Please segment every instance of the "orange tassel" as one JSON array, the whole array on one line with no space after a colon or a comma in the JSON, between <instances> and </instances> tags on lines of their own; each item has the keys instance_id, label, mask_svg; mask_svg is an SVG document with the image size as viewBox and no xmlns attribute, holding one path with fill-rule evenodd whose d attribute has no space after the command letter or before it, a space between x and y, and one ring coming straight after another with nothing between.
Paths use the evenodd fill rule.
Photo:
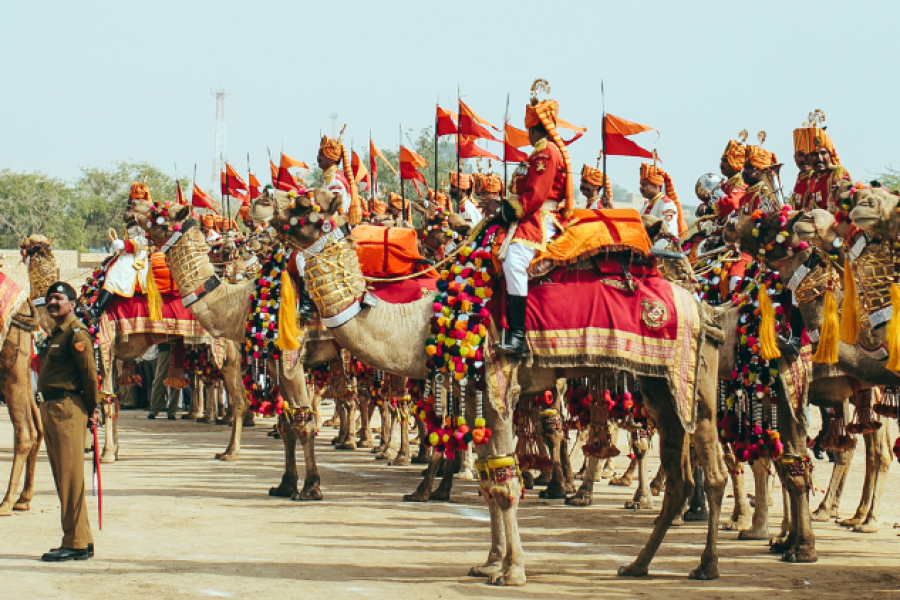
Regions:
<instances>
[{"instance_id":1,"label":"orange tassel","mask_svg":"<svg viewBox=\"0 0 900 600\"><path fill-rule=\"evenodd\" d=\"M843 284L844 292L841 315L840 328L840 338L842 342L849 344L856 344L859 336L860 330L859 301L857 287L851 264L847 257L844 264L844 271Z\"/></svg>"},{"instance_id":2,"label":"orange tassel","mask_svg":"<svg viewBox=\"0 0 900 600\"><path fill-rule=\"evenodd\" d=\"M837 312L837 306L832 289L828 289L825 294L823 308L823 319L820 329L820 336L816 353L813 357L813 362L823 364L833 364L837 363L839 344L839 331L840 327Z\"/></svg>"}]
</instances>

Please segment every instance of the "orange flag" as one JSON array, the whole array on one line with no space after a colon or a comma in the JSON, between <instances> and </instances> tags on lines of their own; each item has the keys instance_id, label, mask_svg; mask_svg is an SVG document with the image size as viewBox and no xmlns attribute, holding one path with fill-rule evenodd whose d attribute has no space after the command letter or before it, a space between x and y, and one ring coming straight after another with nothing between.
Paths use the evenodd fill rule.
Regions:
<instances>
[{"instance_id":1,"label":"orange flag","mask_svg":"<svg viewBox=\"0 0 900 600\"><path fill-rule=\"evenodd\" d=\"M481 124L489 126L498 131L497 128L475 113L463 102L459 99L459 133L464 136L488 139L496 141L501 141L496 138L486 129Z\"/></svg>"},{"instance_id":2,"label":"orange flag","mask_svg":"<svg viewBox=\"0 0 900 600\"><path fill-rule=\"evenodd\" d=\"M280 166L284 169L295 168L301 168L307 171L311 170L305 162L298 160L294 159L282 153L281 156Z\"/></svg>"},{"instance_id":3,"label":"orange flag","mask_svg":"<svg viewBox=\"0 0 900 600\"><path fill-rule=\"evenodd\" d=\"M396 170L388 160L384 156L379 149L375 146L373 141L370 138L370 157L372 172L377 173L375 165L374 157L381 159L390 169L394 174L399 176Z\"/></svg>"},{"instance_id":4,"label":"orange flag","mask_svg":"<svg viewBox=\"0 0 900 600\"><path fill-rule=\"evenodd\" d=\"M608 114L606 116L606 134L616 134L628 136L647 131L655 130L655 128L633 122Z\"/></svg>"},{"instance_id":5,"label":"orange flag","mask_svg":"<svg viewBox=\"0 0 900 600\"><path fill-rule=\"evenodd\" d=\"M437 105L436 122L436 136L455 135L458 131L456 123L456 119L457 115L451 111L446 110Z\"/></svg>"},{"instance_id":6,"label":"orange flag","mask_svg":"<svg viewBox=\"0 0 900 600\"><path fill-rule=\"evenodd\" d=\"M521 148L531 145L526 131L517 128L506 122L505 129L505 142L515 148Z\"/></svg>"},{"instance_id":7,"label":"orange flag","mask_svg":"<svg viewBox=\"0 0 900 600\"><path fill-rule=\"evenodd\" d=\"M352 151L351 166L351 171L357 183L369 183L369 174L356 151Z\"/></svg>"},{"instance_id":8,"label":"orange flag","mask_svg":"<svg viewBox=\"0 0 900 600\"><path fill-rule=\"evenodd\" d=\"M181 186L180 181L177 181L176 198L178 205L185 205L187 204L182 187Z\"/></svg>"},{"instance_id":9,"label":"orange flag","mask_svg":"<svg viewBox=\"0 0 900 600\"><path fill-rule=\"evenodd\" d=\"M560 118L557 118L556 123L556 127L559 128L571 130L582 134L587 131L587 127L581 127L573 125L566 121Z\"/></svg>"},{"instance_id":10,"label":"orange flag","mask_svg":"<svg viewBox=\"0 0 900 600\"><path fill-rule=\"evenodd\" d=\"M479 138L471 138L461 135L458 147L458 154L460 158L466 158L485 157L500 161L500 157L476 145L475 140Z\"/></svg>"},{"instance_id":11,"label":"orange flag","mask_svg":"<svg viewBox=\"0 0 900 600\"><path fill-rule=\"evenodd\" d=\"M420 181L427 185L424 177L418 168L427 166L428 162L423 157L401 145L399 157L400 159L400 178L404 180L412 179Z\"/></svg>"},{"instance_id":12,"label":"orange flag","mask_svg":"<svg viewBox=\"0 0 900 600\"><path fill-rule=\"evenodd\" d=\"M192 193L191 205L200 208L206 208L218 213L220 209L216 202L214 201L194 183Z\"/></svg>"},{"instance_id":13,"label":"orange flag","mask_svg":"<svg viewBox=\"0 0 900 600\"><path fill-rule=\"evenodd\" d=\"M261 195L259 189L261 186L261 184L255 175L251 172L249 175L249 200L255 199Z\"/></svg>"}]
</instances>

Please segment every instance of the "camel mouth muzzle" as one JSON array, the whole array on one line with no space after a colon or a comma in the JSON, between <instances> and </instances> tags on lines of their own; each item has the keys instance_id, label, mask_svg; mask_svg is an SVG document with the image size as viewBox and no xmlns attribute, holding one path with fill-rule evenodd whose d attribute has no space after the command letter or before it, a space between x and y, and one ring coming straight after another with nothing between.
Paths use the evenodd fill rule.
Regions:
<instances>
[{"instance_id":1,"label":"camel mouth muzzle","mask_svg":"<svg viewBox=\"0 0 900 600\"><path fill-rule=\"evenodd\" d=\"M873 209L863 205L859 205L850 212L850 217L854 225L862 229L868 229L875 225L880 220L880 215Z\"/></svg>"}]
</instances>

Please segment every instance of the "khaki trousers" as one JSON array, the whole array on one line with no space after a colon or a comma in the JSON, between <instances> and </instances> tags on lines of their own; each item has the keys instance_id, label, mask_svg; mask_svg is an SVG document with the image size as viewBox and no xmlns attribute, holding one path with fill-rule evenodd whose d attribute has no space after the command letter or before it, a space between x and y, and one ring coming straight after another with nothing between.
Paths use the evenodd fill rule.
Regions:
<instances>
[{"instance_id":1,"label":"khaki trousers","mask_svg":"<svg viewBox=\"0 0 900 600\"><path fill-rule=\"evenodd\" d=\"M61 506L61 520L63 532L62 547L75 550L85 549L93 540L88 519L88 508L85 497L84 477L85 465L85 438L88 416L82 400L80 396L68 396L62 400L44 401L41 405L41 415L43 420L46 448Z\"/></svg>"}]
</instances>

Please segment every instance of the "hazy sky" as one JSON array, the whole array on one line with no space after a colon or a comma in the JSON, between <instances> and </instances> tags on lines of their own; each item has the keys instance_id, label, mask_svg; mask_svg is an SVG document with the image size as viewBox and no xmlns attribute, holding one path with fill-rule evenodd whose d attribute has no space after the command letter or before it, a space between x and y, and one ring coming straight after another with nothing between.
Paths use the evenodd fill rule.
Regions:
<instances>
[{"instance_id":1,"label":"hazy sky","mask_svg":"<svg viewBox=\"0 0 900 600\"><path fill-rule=\"evenodd\" d=\"M435 99L453 109L458 88L474 110L501 126L508 92L512 123L521 126L529 89L535 78L548 79L564 119L589 127L587 135L570 147L576 173L584 161L593 164L600 146L601 78L605 81L607 111L660 130L657 148L684 202L695 203L692 189L699 174L716 169L725 143L742 129L768 132L767 146L786 164L783 174L787 188L793 184L792 132L814 108L823 108L836 148L853 176L862 178L898 162L894 150L900 138L897 95L898 46L892 31L900 16L900 2L774 1L587 1L323 2L249 2L194 0L134 1L4 1L0 13L4 25L0 46L0 168L36 170L67 179L76 178L82 165L105 166L122 159L147 160L163 169L189 175L196 162L199 182L207 187L214 145L215 102L209 89L221 86L233 92L226 102L227 151L230 162L244 171L249 151L254 170L267 182L266 147L313 163L320 131L330 133L333 110L361 150L370 132L380 148L398 145L398 125L418 129L433 123ZM613 182L637 191L639 158L610 157L608 170ZM637 141L651 147L656 134L645 134Z\"/></svg>"}]
</instances>

